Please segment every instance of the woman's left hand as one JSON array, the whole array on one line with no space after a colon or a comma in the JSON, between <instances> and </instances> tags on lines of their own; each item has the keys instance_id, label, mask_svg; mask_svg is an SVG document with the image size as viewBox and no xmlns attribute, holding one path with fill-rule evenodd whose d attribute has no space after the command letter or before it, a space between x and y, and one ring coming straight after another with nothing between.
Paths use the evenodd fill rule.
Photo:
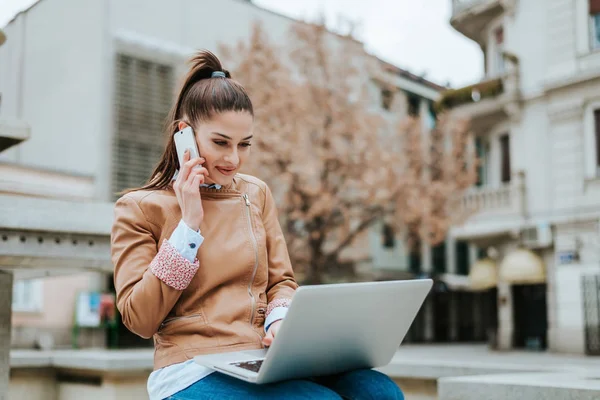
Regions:
<instances>
[{"instance_id":1,"label":"woman's left hand","mask_svg":"<svg viewBox=\"0 0 600 400\"><path fill-rule=\"evenodd\" d=\"M268 347L271 346L272 342L280 327L282 320L279 320L274 322L270 325L266 335L263 339L263 344Z\"/></svg>"}]
</instances>

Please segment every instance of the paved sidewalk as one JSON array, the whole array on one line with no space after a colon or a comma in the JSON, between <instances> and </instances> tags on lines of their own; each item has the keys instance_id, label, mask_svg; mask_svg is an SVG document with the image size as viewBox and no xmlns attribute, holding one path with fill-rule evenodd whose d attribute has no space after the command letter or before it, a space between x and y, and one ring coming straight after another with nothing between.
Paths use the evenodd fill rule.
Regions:
<instances>
[{"instance_id":1,"label":"paved sidewalk","mask_svg":"<svg viewBox=\"0 0 600 400\"><path fill-rule=\"evenodd\" d=\"M490 369L525 371L526 370L537 371L596 372L600 373L600 357L551 353L547 352L512 351L501 352L489 350L486 345L470 344L458 344L438 345L402 345L389 366L398 366L403 365L415 367L424 366L434 366L460 369L469 368L485 370Z\"/></svg>"}]
</instances>

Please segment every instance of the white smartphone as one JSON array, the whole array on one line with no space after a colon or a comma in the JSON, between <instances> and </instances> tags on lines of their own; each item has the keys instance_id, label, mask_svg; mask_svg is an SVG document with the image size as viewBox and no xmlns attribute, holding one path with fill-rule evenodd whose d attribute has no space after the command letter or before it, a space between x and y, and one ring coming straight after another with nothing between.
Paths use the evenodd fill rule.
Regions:
<instances>
[{"instance_id":1,"label":"white smartphone","mask_svg":"<svg viewBox=\"0 0 600 400\"><path fill-rule=\"evenodd\" d=\"M174 134L174 140L176 148L180 169L183 162L183 158L185 150L188 149L190 150L190 160L195 158L200 157L199 151L196 142L194 133L192 128L188 126L182 130L179 131Z\"/></svg>"}]
</instances>

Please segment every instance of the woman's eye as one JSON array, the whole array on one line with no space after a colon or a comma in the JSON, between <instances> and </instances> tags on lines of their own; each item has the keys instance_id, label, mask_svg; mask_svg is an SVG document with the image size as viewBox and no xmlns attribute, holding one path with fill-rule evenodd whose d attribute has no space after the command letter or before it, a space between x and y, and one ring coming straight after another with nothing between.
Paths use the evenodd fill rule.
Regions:
<instances>
[{"instance_id":1,"label":"woman's eye","mask_svg":"<svg viewBox=\"0 0 600 400\"><path fill-rule=\"evenodd\" d=\"M214 143L220 146L224 146L227 145L227 142L223 141L214 141Z\"/></svg>"},{"instance_id":2,"label":"woman's eye","mask_svg":"<svg viewBox=\"0 0 600 400\"><path fill-rule=\"evenodd\" d=\"M249 143L241 143L240 145L243 147L249 147L252 145Z\"/></svg>"}]
</instances>

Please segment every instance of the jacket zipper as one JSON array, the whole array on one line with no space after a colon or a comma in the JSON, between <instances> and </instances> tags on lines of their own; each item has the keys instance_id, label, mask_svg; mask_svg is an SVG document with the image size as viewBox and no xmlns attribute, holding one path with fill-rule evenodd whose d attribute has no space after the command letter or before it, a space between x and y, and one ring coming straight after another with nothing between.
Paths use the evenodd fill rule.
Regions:
<instances>
[{"instance_id":1,"label":"jacket zipper","mask_svg":"<svg viewBox=\"0 0 600 400\"><path fill-rule=\"evenodd\" d=\"M256 306L256 300L252 292L252 286L257 272L258 266L258 247L257 242L254 231L252 226L251 219L250 202L248 194L244 194L243 196L246 206L247 221L249 230L251 234L255 255L255 262L253 272L248 287L248 293L251 299L252 304L250 323L253 328L254 317Z\"/></svg>"}]
</instances>

